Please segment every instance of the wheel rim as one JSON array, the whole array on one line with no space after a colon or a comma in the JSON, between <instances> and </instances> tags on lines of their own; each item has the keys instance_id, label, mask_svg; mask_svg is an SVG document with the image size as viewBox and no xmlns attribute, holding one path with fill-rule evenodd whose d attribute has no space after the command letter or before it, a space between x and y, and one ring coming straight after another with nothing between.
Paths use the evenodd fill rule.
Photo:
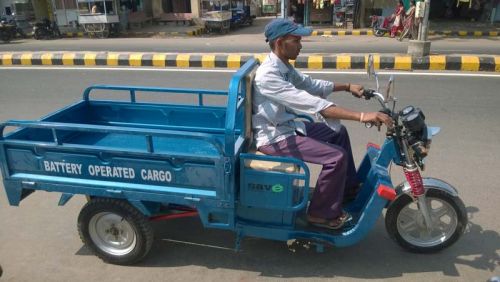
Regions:
<instances>
[{"instance_id":1,"label":"wheel rim","mask_svg":"<svg viewBox=\"0 0 500 282\"><path fill-rule=\"evenodd\" d=\"M458 217L454 208L447 202L438 198L427 197L426 200L432 222L433 222L432 227L429 231L426 226L422 215L415 202L411 202L402 209L397 218L397 229L402 238L411 244L422 247L432 247L444 243L453 235L457 228L458 224Z\"/></svg>"},{"instance_id":2,"label":"wheel rim","mask_svg":"<svg viewBox=\"0 0 500 282\"><path fill-rule=\"evenodd\" d=\"M101 250L112 255L121 256L130 253L135 247L137 243L137 236L135 231L131 224L123 217L117 214L108 212L101 212L92 217L89 223L89 235L96 246Z\"/></svg>"}]
</instances>

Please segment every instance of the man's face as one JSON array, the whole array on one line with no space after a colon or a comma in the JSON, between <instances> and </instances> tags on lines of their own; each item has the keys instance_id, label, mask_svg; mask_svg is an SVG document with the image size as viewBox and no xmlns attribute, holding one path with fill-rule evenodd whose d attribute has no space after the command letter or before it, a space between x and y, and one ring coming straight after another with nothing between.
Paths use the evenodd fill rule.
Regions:
<instances>
[{"instance_id":1,"label":"man's face","mask_svg":"<svg viewBox=\"0 0 500 282\"><path fill-rule=\"evenodd\" d=\"M291 60L295 60L299 54L302 47L301 42L301 38L300 36L290 35L286 35L278 40L278 49L279 47L281 52L287 59Z\"/></svg>"}]
</instances>

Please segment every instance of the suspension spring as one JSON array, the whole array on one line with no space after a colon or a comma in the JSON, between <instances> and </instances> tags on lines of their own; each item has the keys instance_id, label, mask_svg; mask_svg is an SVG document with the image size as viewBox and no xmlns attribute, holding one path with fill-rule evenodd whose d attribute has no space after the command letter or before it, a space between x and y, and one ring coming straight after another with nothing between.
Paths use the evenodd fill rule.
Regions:
<instances>
[{"instance_id":1,"label":"suspension spring","mask_svg":"<svg viewBox=\"0 0 500 282\"><path fill-rule=\"evenodd\" d=\"M416 166L414 167L404 167L404 173L407 180L410 185L413 197L417 197L423 195L425 192L423 182L419 171L417 167Z\"/></svg>"}]
</instances>

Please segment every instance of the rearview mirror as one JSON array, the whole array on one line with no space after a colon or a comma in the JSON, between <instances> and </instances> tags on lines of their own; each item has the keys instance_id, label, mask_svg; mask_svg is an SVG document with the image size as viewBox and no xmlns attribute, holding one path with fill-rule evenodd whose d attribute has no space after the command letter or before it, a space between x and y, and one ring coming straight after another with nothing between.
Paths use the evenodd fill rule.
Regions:
<instances>
[{"instance_id":1,"label":"rearview mirror","mask_svg":"<svg viewBox=\"0 0 500 282\"><path fill-rule=\"evenodd\" d=\"M389 101L390 96L391 98L391 93L393 92L394 82L394 77L392 74L389 79L386 91L386 95L385 100L388 101Z\"/></svg>"},{"instance_id":2,"label":"rearview mirror","mask_svg":"<svg viewBox=\"0 0 500 282\"><path fill-rule=\"evenodd\" d=\"M371 53L368 57L367 66L367 73L369 78L373 77L371 76L375 77L376 85L376 90L378 93L379 89L379 83L377 74L375 71L373 55L372 57Z\"/></svg>"},{"instance_id":3,"label":"rearview mirror","mask_svg":"<svg viewBox=\"0 0 500 282\"><path fill-rule=\"evenodd\" d=\"M369 78L371 78L372 75L375 75L374 65L373 56L371 54L368 56L367 69L367 73Z\"/></svg>"}]
</instances>

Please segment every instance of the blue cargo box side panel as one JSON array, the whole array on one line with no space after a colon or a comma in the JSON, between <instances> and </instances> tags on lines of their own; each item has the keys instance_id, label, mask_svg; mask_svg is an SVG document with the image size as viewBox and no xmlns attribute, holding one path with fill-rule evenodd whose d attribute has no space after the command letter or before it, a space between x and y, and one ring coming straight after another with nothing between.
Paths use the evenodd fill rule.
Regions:
<instances>
[{"instance_id":1,"label":"blue cargo box side panel","mask_svg":"<svg viewBox=\"0 0 500 282\"><path fill-rule=\"evenodd\" d=\"M204 160L196 161L179 158L147 159L136 159L129 157L110 156L104 160L101 155L54 152L50 151L34 153L31 149L12 148L6 147L6 155L8 167L8 174L15 177L15 174L52 176L61 177L94 180L98 180L160 186L162 185L209 190L215 191L221 184L217 182L222 179L220 165L217 161Z\"/></svg>"}]
</instances>

